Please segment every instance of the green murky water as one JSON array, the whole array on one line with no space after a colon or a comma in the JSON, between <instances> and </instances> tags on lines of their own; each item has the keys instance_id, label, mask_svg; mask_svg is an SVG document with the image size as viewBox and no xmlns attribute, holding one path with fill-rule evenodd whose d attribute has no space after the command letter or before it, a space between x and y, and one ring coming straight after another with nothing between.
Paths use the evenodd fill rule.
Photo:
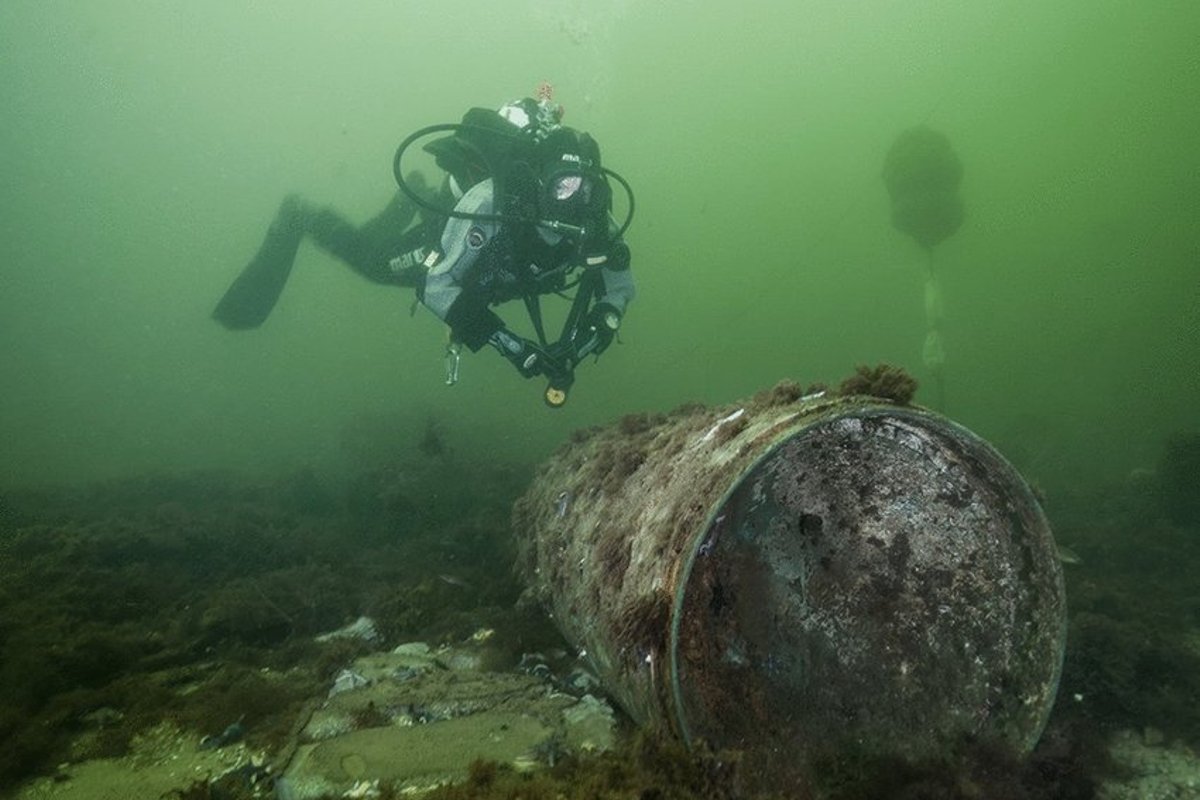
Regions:
<instances>
[{"instance_id":1,"label":"green murky water","mask_svg":"<svg viewBox=\"0 0 1200 800\"><path fill-rule=\"evenodd\" d=\"M437 419L493 451L538 458L570 429L630 411L736 398L786 377L833 381L861 362L896 362L922 377L924 253L892 225L880 173L887 148L901 130L924 123L948 136L963 164L966 223L935 252L945 306L946 402L950 414L1015 453L1047 484L1118 475L1155 464L1165 435L1194 425L1200 349L1198 250L1200 62L1193 55L1200 14L1190 3L763 3L703 10L682 2L446 3L422 7L377 2L299 9L285 3L151 4L113 0L85 5L7 2L0 11L0 81L2 162L0 408L4 482L74 479L166 468L230 465L254 470L327 462L354 418L382 414ZM364 221L390 197L392 149L410 130L526 94L550 79L572 125L590 130L637 191L638 216L629 235L640 293L617 347L581 372L570 406L555 415L541 407L539 390L488 351L467 359L459 387L442 386L442 325L423 311L409 318L410 292L372 286L307 245L280 306L263 330L234 336L207 319L212 305L255 248L282 194L295 190Z\"/></svg>"},{"instance_id":2,"label":"green murky water","mask_svg":"<svg viewBox=\"0 0 1200 800\"><path fill-rule=\"evenodd\" d=\"M411 575L374 575L379 586L435 587L440 608L507 608L517 589L470 560L477 543L493 545L526 473L575 428L692 401L726 402L785 380L836 383L861 363L902 365L923 383L916 402L936 406L997 445L1042 489L1059 537L1080 562L1067 568L1072 621L1060 725L1104 725L1197 742L1195 563L1196 440L1167 440L1197 431L1200 347L1200 58L1200 10L1190 2L757 2L728 6L623 0L333 4L12 0L0 12L0 488L89 484L82 494L0 496L0 565L17 585L65 592L58 558L110 580L131 568L145 577L148 617L127 603L110 613L135 627L183 602L170 571L196 565L186 525L287 531L287 548L212 567L222 581L278 579L282 598L317 552L336 562L348 531L376 531L348 551L365 564L403 530L421 528ZM411 291L372 286L310 244L303 247L283 299L261 330L232 334L208 318L214 304L255 250L282 196L293 191L364 221L392 195L391 157L408 132L528 94L548 79L571 125L590 131L637 194L637 216L628 235L639 292L616 347L580 369L571 401L559 412L543 407L540 382L523 380L492 351L465 357L458 386L443 385L444 327L423 309L410 317ZM963 226L934 249L944 351L940 385L926 357L928 254L893 225L882 165L898 134L921 124L946 136L962 165ZM89 596L42 601L16 589L0 603L32 630L7 653L12 686L34 674L46 638L129 632L88 617ZM61 686L5 702L3 730L34 730L57 706L39 704L74 681L67 664ZM328 614L409 603L335 585L356 575L330 568ZM205 604L229 601L224 586L190 573L179 579L201 629ZM463 507L437 490L465 473L483 490ZM11 758L23 773L61 752L46 743ZM415 628L393 613L398 636L454 627L429 618ZM333 498L314 492L326 475L348 479ZM267 489L229 489L222 469ZM90 663L90 640L61 647ZM291 625L315 603L279 612ZM488 475L488 461L520 467ZM88 690L109 692L106 672Z\"/></svg>"}]
</instances>

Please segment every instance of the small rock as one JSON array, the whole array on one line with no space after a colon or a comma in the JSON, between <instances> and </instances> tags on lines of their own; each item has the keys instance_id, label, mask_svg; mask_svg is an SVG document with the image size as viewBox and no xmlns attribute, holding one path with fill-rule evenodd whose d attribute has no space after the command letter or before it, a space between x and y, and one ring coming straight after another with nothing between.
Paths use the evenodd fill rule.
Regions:
<instances>
[{"instance_id":1,"label":"small rock","mask_svg":"<svg viewBox=\"0 0 1200 800\"><path fill-rule=\"evenodd\" d=\"M591 694L586 694L574 705L564 710L562 714L566 729L566 743L572 748L584 751L604 751L612 748L615 741L615 717L612 708L604 701Z\"/></svg>"},{"instance_id":2,"label":"small rock","mask_svg":"<svg viewBox=\"0 0 1200 800\"><path fill-rule=\"evenodd\" d=\"M328 696L332 697L343 692L353 690L368 685L370 682L366 677L350 669L343 669L336 677L330 691Z\"/></svg>"},{"instance_id":3,"label":"small rock","mask_svg":"<svg viewBox=\"0 0 1200 800\"><path fill-rule=\"evenodd\" d=\"M361 615L356 621L340 629L316 636L316 642L328 642L340 639L355 639L371 643L378 642L382 638L373 619Z\"/></svg>"}]
</instances>

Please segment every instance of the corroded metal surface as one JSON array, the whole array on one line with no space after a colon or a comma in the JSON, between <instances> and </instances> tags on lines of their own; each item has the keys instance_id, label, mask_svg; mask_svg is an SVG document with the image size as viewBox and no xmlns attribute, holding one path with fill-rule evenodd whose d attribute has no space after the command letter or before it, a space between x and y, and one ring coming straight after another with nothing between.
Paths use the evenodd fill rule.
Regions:
<instances>
[{"instance_id":1,"label":"corroded metal surface","mask_svg":"<svg viewBox=\"0 0 1200 800\"><path fill-rule=\"evenodd\" d=\"M624 419L617 425L579 435L545 464L514 513L526 576L569 639L585 651L610 693L640 722L665 725L683 738L741 750L764 787L785 788L804 781L805 764L835 748L907 756L929 755L964 736L999 738L1019 750L1033 747L1052 704L1061 663L1066 614L1062 580L1047 522L1021 477L981 439L935 413L866 398L802 399L784 386L741 404Z\"/></svg>"}]
</instances>

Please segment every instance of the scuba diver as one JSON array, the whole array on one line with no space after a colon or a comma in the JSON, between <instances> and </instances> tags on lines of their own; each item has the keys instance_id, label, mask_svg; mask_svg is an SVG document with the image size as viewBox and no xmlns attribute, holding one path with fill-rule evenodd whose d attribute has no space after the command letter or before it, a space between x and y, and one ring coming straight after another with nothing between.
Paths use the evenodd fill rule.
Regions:
<instances>
[{"instance_id":1,"label":"scuba diver","mask_svg":"<svg viewBox=\"0 0 1200 800\"><path fill-rule=\"evenodd\" d=\"M474 352L490 344L526 378L543 376L549 380L544 399L553 408L565 404L576 366L589 356L598 356L611 345L635 292L630 267L630 252L622 237L633 218L633 192L623 177L601 165L599 145L587 134L561 124L563 108L552 101L548 84L540 85L537 98L524 98L494 110L472 107L457 124L431 125L407 137L398 148L392 166L399 190L379 215L357 227L331 209L316 207L297 195L285 197L256 255L233 282L214 310L213 317L230 330L252 329L262 324L278 300L304 236L374 283L416 289L417 300L449 326L446 384L456 383L462 345ZM414 142L443 131L450 133L423 146L446 176L434 191L418 171L403 172L400 161ZM547 338L541 310L542 295L566 295L575 289L559 338ZM522 298L537 340L515 334L490 307ZM628 196L628 211L619 225L612 216L611 177Z\"/></svg>"}]
</instances>

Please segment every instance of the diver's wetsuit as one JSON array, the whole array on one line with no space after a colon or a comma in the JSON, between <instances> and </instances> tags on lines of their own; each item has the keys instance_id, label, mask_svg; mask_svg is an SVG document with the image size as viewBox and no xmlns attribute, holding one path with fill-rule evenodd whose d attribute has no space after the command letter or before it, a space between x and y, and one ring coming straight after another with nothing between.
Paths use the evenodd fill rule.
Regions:
<instances>
[{"instance_id":1,"label":"diver's wetsuit","mask_svg":"<svg viewBox=\"0 0 1200 800\"><path fill-rule=\"evenodd\" d=\"M435 244L445 219L425 215L413 226L417 208L406 196L398 192L381 212L362 226L356 226L331 209L314 207L298 195L290 195L283 200L258 251L222 297L213 312L213 317L225 327L236 330L256 328L266 320L277 301L289 276L300 244L307 235L320 247L346 263L367 279L383 285L419 287L424 279L424 269L393 267L393 263L424 246Z\"/></svg>"},{"instance_id":2,"label":"diver's wetsuit","mask_svg":"<svg viewBox=\"0 0 1200 800\"><path fill-rule=\"evenodd\" d=\"M303 223L304 231L309 234L317 245L346 263L359 274L376 283L406 287L417 287L421 282L423 269L397 269L391 264L398 257L427 247L431 238L430 225L423 221L409 228L414 215L411 201L399 192L379 214L360 227L355 227L332 209L324 208L309 212Z\"/></svg>"},{"instance_id":3,"label":"diver's wetsuit","mask_svg":"<svg viewBox=\"0 0 1200 800\"><path fill-rule=\"evenodd\" d=\"M539 295L563 289L577 254L572 244L554 233L537 228L424 214L417 221L416 205L399 191L379 214L359 227L329 208L314 208L297 195L285 198L260 249L243 275L265 268L279 271L279 292L305 235L368 280L382 285L415 288L422 303L452 328L455 339L477 351L503 324L489 306L531 294ZM602 288L598 300L622 316L635 295L627 245L615 238L602 264L587 269L600 269ZM247 292L236 281L213 313L226 327L237 329L258 327L269 313L276 297L255 296L252 303L245 303ZM456 202L455 211L486 215L494 213L493 181L488 179L477 183ZM447 183L437 202L444 205L455 201Z\"/></svg>"},{"instance_id":4,"label":"diver's wetsuit","mask_svg":"<svg viewBox=\"0 0 1200 800\"><path fill-rule=\"evenodd\" d=\"M577 253L575 245L552 231L532 226L515 226L492 222L450 217L444 228L438 250L430 260L428 274L418 293L424 305L450 326L456 339L476 351L504 324L489 306L528 295L540 295L564 289L569 270L576 265ZM628 249L621 239L614 239L602 262L584 269L599 269L602 280L598 302L605 304L622 317L635 294ZM455 211L484 216L493 214L495 206L493 180L487 179L476 184L456 203Z\"/></svg>"},{"instance_id":5,"label":"diver's wetsuit","mask_svg":"<svg viewBox=\"0 0 1200 800\"><path fill-rule=\"evenodd\" d=\"M417 214L417 206L398 190L385 208L362 226L357 227L330 208L311 208L302 200L287 198L281 208L276 221L288 219L295 236L310 235L317 245L349 265L354 271L375 283L412 288L419 287L424 281L424 269L420 267L421 251L428 252L438 240L438 233L445 224L446 217L423 212L416 225L411 225ZM416 189L426 195L431 195L417 172L408 178ZM451 204L454 199L448 186L443 186L441 198L429 197L440 204Z\"/></svg>"}]
</instances>

